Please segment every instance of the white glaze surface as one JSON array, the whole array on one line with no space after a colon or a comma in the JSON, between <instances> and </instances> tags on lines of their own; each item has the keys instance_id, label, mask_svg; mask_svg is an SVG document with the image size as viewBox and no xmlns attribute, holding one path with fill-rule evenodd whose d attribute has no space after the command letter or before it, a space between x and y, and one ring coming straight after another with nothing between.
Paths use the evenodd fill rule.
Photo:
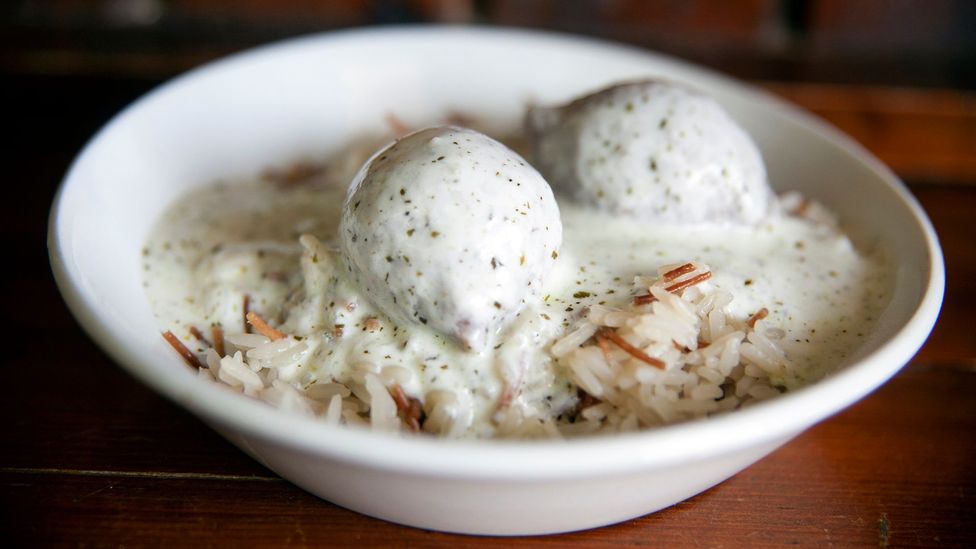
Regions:
<instances>
[{"instance_id":1,"label":"white glaze surface","mask_svg":"<svg viewBox=\"0 0 976 549\"><path fill-rule=\"evenodd\" d=\"M467 533L524 534L565 531L621 521L679 501L745 468L797 433L864 397L900 369L924 342L938 314L944 289L944 268L937 238L923 211L890 170L841 133L759 91L693 66L644 51L565 36L505 30L433 28L382 29L314 36L253 51L205 67L153 93L118 116L88 144L66 176L52 210L49 245L54 275L69 307L92 338L129 373L213 425L244 450L308 491L372 515L417 526ZM837 373L800 391L733 414L637 434L548 443L448 442L421 437L398 437L333 427L289 414L269 412L267 406L195 379L158 335L158 323L144 294L140 254L153 223L176 197L225 173L249 174L296 152L334 150L358 129L381 129L384 112L409 102L417 116L432 118L452 109L480 109L501 120L516 122L527 97L554 103L615 81L652 75L684 80L715 96L754 137L766 157L773 188L795 188L830 205L861 242L888 244L895 283L891 302L869 338ZM438 507L411 504L439 493ZM594 487L606 488L614 498L593 498ZM275 101L283 89L289 90L288 101Z\"/></svg>"},{"instance_id":2,"label":"white glaze surface","mask_svg":"<svg viewBox=\"0 0 976 549\"><path fill-rule=\"evenodd\" d=\"M515 310L512 326L486 334L486 348L472 352L441 332L406 315L387 315L390 294L364 286L346 274L348 253L338 253L339 242L382 267L393 266L391 279L410 281L397 264L382 259L394 253L412 255L410 268L459 277L458 285L491 278L490 258L508 264L524 249L504 250L512 236L488 245L481 274L443 262L445 250L428 248L432 240L466 247L477 230L466 216L436 216L442 237L404 236L407 226L397 222L413 192L398 193L416 179L416 173L388 174L384 191L366 199L362 193L351 193L348 198L370 216L384 215L373 210L391 208L393 220L378 226L399 237L400 248L376 243L378 233L360 221L354 231L372 243L360 246L338 232L345 189L341 169L325 169L328 176L299 185L283 187L260 180L219 185L184 197L162 218L146 246L144 259L148 294L164 326L197 345L186 329L220 324L230 333L242 330L242 301L248 294L251 306L286 332L302 337L305 357L299 366L278 374L298 389L333 381L355 385L363 371L377 372L392 366L406 395L423 400L431 391L444 390L458 396L453 413L463 418L451 436L493 437L495 431L494 414L504 393L516 394L513 404L524 417L557 418L577 403L577 388L548 352L549 345L575 326L590 305L626 306L634 294L634 277L657 272L659 266L687 261L707 263L715 274L709 283L734 292L728 313L743 320L764 307L770 312L766 324L784 333L776 340L787 353L792 367L771 382L786 391L819 379L844 362L863 341L889 299L891 282L880 250L857 250L817 206L809 207L822 221L790 216L778 208L760 225L730 227L666 225L606 213L560 198L565 240L557 258L550 257L551 243L538 246L545 252L530 260L555 265L550 277ZM295 242L301 233L313 234L326 244L306 243L305 251ZM438 296L442 289L420 287L421 296ZM428 256L414 241L427 243Z\"/></svg>"},{"instance_id":3,"label":"white glaze surface","mask_svg":"<svg viewBox=\"0 0 976 549\"><path fill-rule=\"evenodd\" d=\"M539 299L544 279L555 262L562 239L562 227L556 202L546 181L514 151L476 131L452 126L422 130L401 138L374 155L353 179L341 218L340 241L350 276L373 303L401 325L422 324L455 338L463 347L482 352L497 332L511 323L523 308Z\"/></svg>"},{"instance_id":4,"label":"white glaze surface","mask_svg":"<svg viewBox=\"0 0 976 549\"><path fill-rule=\"evenodd\" d=\"M647 81L616 85L578 99L562 107L537 107L529 110L527 124L535 149L532 159L539 169L555 186L580 202L607 211L659 223L735 225L761 223L768 215L772 197L760 152L748 134L710 97L667 81Z\"/></svg>"}]
</instances>

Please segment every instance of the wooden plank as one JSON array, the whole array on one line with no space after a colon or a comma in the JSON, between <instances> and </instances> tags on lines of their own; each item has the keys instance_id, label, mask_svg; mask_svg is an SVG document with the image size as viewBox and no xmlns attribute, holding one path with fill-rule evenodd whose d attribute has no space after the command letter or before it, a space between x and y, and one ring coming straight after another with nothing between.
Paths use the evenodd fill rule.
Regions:
<instances>
[{"instance_id":1,"label":"wooden plank","mask_svg":"<svg viewBox=\"0 0 976 549\"><path fill-rule=\"evenodd\" d=\"M311 496L277 478L186 413L130 378L94 345L67 314L47 269L43 238L53 187L74 151L103 118L130 99L115 86L70 86L79 104L99 105L81 110L62 101L62 88L74 80L58 79L29 88L23 99L47 98L43 116L25 116L7 174L25 193L1 220L10 266L1 273L9 319L16 319L17 339L3 363L13 389L0 400L0 412L7 421L0 447L0 526L14 546L52 545L322 545L458 547L496 545L499 540L446 535L397 526L352 513ZM911 188L932 218L946 251L948 275L947 298L939 324L913 365L864 401L804 434L763 461L712 490L665 511L608 528L567 535L509 540L512 546L782 546L916 546L975 547L976 441L976 344L968 314L976 304L976 248L972 244L971 220L976 216L976 188L965 185L915 185ZM928 89L926 108L901 106L889 96L885 108L851 100L840 112L881 111L883 119L901 120L905 109L933 119L951 120L970 110L969 101ZM945 168L924 155L915 160L925 173L941 173ZM817 95L799 99L825 111L842 100L817 103ZM965 166L946 181L969 182Z\"/></svg>"},{"instance_id":2,"label":"wooden plank","mask_svg":"<svg viewBox=\"0 0 976 549\"><path fill-rule=\"evenodd\" d=\"M970 313L976 309L976 248L973 244L973 223L976 218L976 188L965 186L941 186L915 185L910 188L931 219L940 240L945 258L947 283L945 296L940 317L927 343L918 354L918 360L928 363L937 362L970 364L976 367L976 340L973 336L973 324Z\"/></svg>"},{"instance_id":3,"label":"wooden plank","mask_svg":"<svg viewBox=\"0 0 976 549\"><path fill-rule=\"evenodd\" d=\"M905 180L976 185L976 156L973 152L976 141L976 92L933 88L895 88L878 86L758 81L758 85L823 118L863 144ZM8 71L36 74L73 75L121 75L121 80L156 79L182 71L230 51L197 51L177 55L145 53L98 55L83 51L66 50L62 51L29 51L0 60L0 67ZM76 76L74 81L85 80Z\"/></svg>"},{"instance_id":4,"label":"wooden plank","mask_svg":"<svg viewBox=\"0 0 976 549\"><path fill-rule=\"evenodd\" d=\"M597 547L626 545L685 546L875 546L886 540L891 546L926 545L960 548L976 541L967 528L976 521L976 480L971 459L976 453L976 438L958 436L976 430L976 372L970 369L929 368L916 364L874 395L834 419L815 428L741 474L703 494L664 511L608 528L545 538L516 538L506 544L518 547L583 545ZM338 508L281 481L230 476L211 478L169 474L125 474L7 468L0 471L0 499L4 502L7 531L24 544L128 545L132 543L249 545L357 545L365 547L415 546L442 547L495 545L497 540L449 535L396 526Z\"/></svg>"},{"instance_id":5,"label":"wooden plank","mask_svg":"<svg viewBox=\"0 0 976 549\"><path fill-rule=\"evenodd\" d=\"M904 179L950 183L976 184L976 156L973 152L976 141L976 93L944 89L898 88L798 83L782 83L762 82L764 88L822 117L863 144Z\"/></svg>"},{"instance_id":6,"label":"wooden plank","mask_svg":"<svg viewBox=\"0 0 976 549\"><path fill-rule=\"evenodd\" d=\"M19 353L11 358L5 371L11 386L29 388L0 399L0 415L8 419L0 447L0 468L21 468L95 470L113 470L125 472L192 473L270 477L274 475L216 435L195 417L165 400L126 374L97 349L84 333L72 326L70 331L26 334L22 340L25 349L44 348L46 353L38 358ZM36 379L37 371L51 373L41 383ZM53 295L53 285L45 290Z\"/></svg>"}]
</instances>

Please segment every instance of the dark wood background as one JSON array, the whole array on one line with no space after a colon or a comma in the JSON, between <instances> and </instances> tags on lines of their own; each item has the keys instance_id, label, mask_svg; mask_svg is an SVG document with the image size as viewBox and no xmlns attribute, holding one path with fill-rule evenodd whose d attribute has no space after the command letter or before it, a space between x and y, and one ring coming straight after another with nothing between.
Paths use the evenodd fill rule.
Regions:
<instances>
[{"instance_id":1,"label":"dark wood background","mask_svg":"<svg viewBox=\"0 0 976 549\"><path fill-rule=\"evenodd\" d=\"M0 533L15 546L252 545L265 546L494 546L499 540L448 535L393 525L344 510L291 486L236 450L192 417L129 378L85 336L67 312L50 276L45 245L47 210L69 162L92 133L122 107L158 83L194 65L241 48L292 35L359 25L413 22L501 24L556 29L614 39L675 54L749 80L823 116L864 143L904 178L934 221L946 254L948 285L942 316L928 343L897 377L859 404L810 430L766 459L719 486L662 512L607 528L558 536L506 540L513 546L893 546L974 547L976 537L976 341L970 315L976 300L976 147L976 3L959 0L672 1L440 0L387 2L290 0L233 2L175 0L9 1L0 8L0 95L5 101L3 240L4 326L15 342L3 359L3 371L13 381L0 399L5 424L0 441Z\"/></svg>"}]
</instances>

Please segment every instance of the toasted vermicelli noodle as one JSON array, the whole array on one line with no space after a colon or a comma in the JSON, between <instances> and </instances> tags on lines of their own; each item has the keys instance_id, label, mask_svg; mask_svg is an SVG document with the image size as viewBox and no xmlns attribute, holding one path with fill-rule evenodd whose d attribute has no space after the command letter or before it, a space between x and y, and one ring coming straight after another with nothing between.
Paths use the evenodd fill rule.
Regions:
<instances>
[{"instance_id":1,"label":"toasted vermicelli noodle","mask_svg":"<svg viewBox=\"0 0 976 549\"><path fill-rule=\"evenodd\" d=\"M636 297L614 305L594 305L549 348L549 353L582 394L575 411L546 417L526 417L519 407L500 405L494 417L496 437L558 438L604 432L627 431L731 410L781 393L772 380L781 378L792 365L775 341L783 336L782 329L765 326L765 308L746 318L734 318L728 310L735 296L711 283L710 269L704 264L690 262L660 266L657 276L636 276ZM349 365L347 381L317 381L302 386L296 373L304 361L328 344L328 338L297 338L280 332L251 311L249 317L262 333L221 333L221 344L228 347L224 357L212 348L205 351L199 375L289 412L319 418L330 425L359 425L390 432L419 429L448 439L463 436L473 421L472 404L453 391L437 388L411 398L401 388L415 383L413 371L400 366L383 366L372 360L358 360ZM302 245L319 250L318 240L303 235ZM381 329L376 320L367 330Z\"/></svg>"},{"instance_id":2,"label":"toasted vermicelli noodle","mask_svg":"<svg viewBox=\"0 0 976 549\"><path fill-rule=\"evenodd\" d=\"M579 412L576 430L591 432L607 430L629 430L731 410L753 401L777 395L781 390L773 385L772 376L782 375L790 366L785 354L763 331L763 314L747 319L735 319L726 310L734 296L708 282L708 266L696 263L661 266L658 277L637 277L635 284L645 286L631 307L619 310L596 309L567 336L552 346L559 349L557 360L569 370L571 379L585 392L601 401ZM661 370L642 363L641 356L616 349L603 350L598 342L566 350L568 343L575 343L583 334L611 329L630 346L665 363Z\"/></svg>"}]
</instances>

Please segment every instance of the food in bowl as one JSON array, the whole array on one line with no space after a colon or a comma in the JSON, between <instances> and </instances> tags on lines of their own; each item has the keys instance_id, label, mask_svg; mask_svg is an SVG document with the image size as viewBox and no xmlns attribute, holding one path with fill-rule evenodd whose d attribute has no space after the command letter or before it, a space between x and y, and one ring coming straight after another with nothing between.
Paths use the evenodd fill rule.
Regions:
<instances>
[{"instance_id":1,"label":"food in bowl","mask_svg":"<svg viewBox=\"0 0 976 549\"><path fill-rule=\"evenodd\" d=\"M527 131L533 143L534 163L554 186L577 200L609 212L633 216L651 223L688 224L722 224L759 223L768 217L773 195L769 186L764 165L758 147L714 99L681 86L663 81L643 81L612 86L555 108L530 108L527 117Z\"/></svg>"},{"instance_id":2,"label":"food in bowl","mask_svg":"<svg viewBox=\"0 0 976 549\"><path fill-rule=\"evenodd\" d=\"M353 284L399 327L419 323L453 338L464 350L483 352L492 336L508 326L528 303L539 302L544 281L554 265L562 239L562 226L553 192L541 175L511 149L476 131L454 127L433 127L404 136L369 159L353 180L338 228L343 260Z\"/></svg>"},{"instance_id":3,"label":"food in bowl","mask_svg":"<svg viewBox=\"0 0 976 549\"><path fill-rule=\"evenodd\" d=\"M500 142L467 128L437 127L410 134L366 159L373 148L350 150L326 162L203 189L184 197L163 216L145 247L145 287L169 337L204 377L269 403L334 424L360 425L387 431L423 431L447 437L556 437L633 430L734 410L822 378L857 348L888 301L891 285L881 249L856 249L824 207L795 195L773 197L754 144L713 102L673 84L651 82L613 87L554 111L530 110L528 130L540 170L560 193L554 194L534 168ZM600 169L587 168L602 138L611 143ZM641 107L619 99L646 94L665 105ZM351 157L367 160L357 176L344 169ZM659 108L673 118L661 125Z\"/></svg>"}]
</instances>

